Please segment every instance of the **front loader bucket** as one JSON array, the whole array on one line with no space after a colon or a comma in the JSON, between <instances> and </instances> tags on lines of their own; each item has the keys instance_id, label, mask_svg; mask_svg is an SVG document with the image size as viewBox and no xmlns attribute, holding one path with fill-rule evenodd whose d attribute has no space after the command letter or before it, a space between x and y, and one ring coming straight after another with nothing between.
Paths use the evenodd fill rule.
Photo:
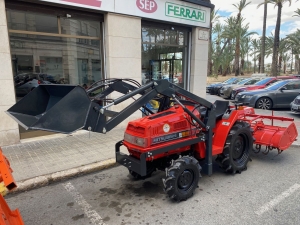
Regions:
<instances>
[{"instance_id":1,"label":"front loader bucket","mask_svg":"<svg viewBox=\"0 0 300 225\"><path fill-rule=\"evenodd\" d=\"M80 86L64 85L40 85L32 91L13 106L7 111L8 114L27 130L42 130L63 133L70 133L75 131L84 127L86 122L89 110L90 110L91 102L84 89Z\"/></svg>"}]
</instances>

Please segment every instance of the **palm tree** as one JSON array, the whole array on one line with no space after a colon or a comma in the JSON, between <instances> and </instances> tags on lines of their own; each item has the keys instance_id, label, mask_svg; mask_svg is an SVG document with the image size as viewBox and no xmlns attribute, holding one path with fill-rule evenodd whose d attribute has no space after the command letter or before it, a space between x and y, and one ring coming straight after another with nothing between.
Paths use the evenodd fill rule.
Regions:
<instances>
[{"instance_id":1,"label":"palm tree","mask_svg":"<svg viewBox=\"0 0 300 225\"><path fill-rule=\"evenodd\" d=\"M228 18L227 18L225 22L226 22L224 29L223 28L224 32L222 34L222 38L226 39L225 40L221 50L220 51L218 56L220 57L223 53L223 52L227 46L235 37L233 36L233 32L232 32L235 28L235 21L234 17L230 17Z\"/></svg>"},{"instance_id":2,"label":"palm tree","mask_svg":"<svg viewBox=\"0 0 300 225\"><path fill-rule=\"evenodd\" d=\"M300 9L299 8L295 11L293 11L297 14L292 16L295 16L300 17Z\"/></svg>"},{"instance_id":3,"label":"palm tree","mask_svg":"<svg viewBox=\"0 0 300 225\"><path fill-rule=\"evenodd\" d=\"M288 45L287 39L285 38L284 38L280 40L279 51L278 49L279 54L278 63L279 72L280 74L280 70L282 67L282 63L284 60L285 53L286 55L288 51L289 50ZM285 71L284 72L285 74Z\"/></svg>"},{"instance_id":4,"label":"palm tree","mask_svg":"<svg viewBox=\"0 0 300 225\"><path fill-rule=\"evenodd\" d=\"M253 56L254 66L254 74L256 71L256 62L259 57L261 45L261 41L256 39L252 39L251 42L252 47L253 51L251 54Z\"/></svg>"},{"instance_id":5,"label":"palm tree","mask_svg":"<svg viewBox=\"0 0 300 225\"><path fill-rule=\"evenodd\" d=\"M241 37L239 32L238 32L237 33L236 37L235 50L235 76L238 76L240 73L239 61L240 57L240 37ZM236 20L236 27L240 32L241 25L242 27L242 22L241 13L245 7L251 3L252 2L248 2L247 4L246 0L240 0L239 4L234 4L232 5L238 9L238 14Z\"/></svg>"},{"instance_id":6,"label":"palm tree","mask_svg":"<svg viewBox=\"0 0 300 225\"><path fill-rule=\"evenodd\" d=\"M287 67L287 62L290 61L291 57L291 55L286 53L286 54L283 55L283 63L284 61L283 72L285 75Z\"/></svg>"},{"instance_id":7,"label":"palm tree","mask_svg":"<svg viewBox=\"0 0 300 225\"><path fill-rule=\"evenodd\" d=\"M240 50L241 56L241 66L240 71L241 69L241 74L243 74L243 71L245 62L244 58L246 54L247 54L250 49L250 45L249 44L250 40L250 36L258 33L254 32L248 32L249 26L249 24L246 24L246 26L242 27L241 28L240 36L241 40L241 52Z\"/></svg>"},{"instance_id":8,"label":"palm tree","mask_svg":"<svg viewBox=\"0 0 300 225\"><path fill-rule=\"evenodd\" d=\"M265 69L264 67L265 51L265 46L266 32L266 28L267 12L267 5L268 1L266 0L264 0L264 2L258 5L257 8L258 8L262 5L264 5L264 9L263 26L262 40L261 53L261 60L260 65L261 63L260 73L264 73Z\"/></svg>"},{"instance_id":9,"label":"palm tree","mask_svg":"<svg viewBox=\"0 0 300 225\"><path fill-rule=\"evenodd\" d=\"M209 56L208 63L208 75L212 75L212 38L213 26L214 22L217 22L220 17L217 13L218 13L218 9L217 11L213 10L212 10L211 14L210 23L209 41L209 53L208 58Z\"/></svg>"},{"instance_id":10,"label":"palm tree","mask_svg":"<svg viewBox=\"0 0 300 225\"><path fill-rule=\"evenodd\" d=\"M300 37L300 31L298 28L297 31L291 34L287 35L287 42L289 43L290 47L288 47L292 50L292 54L296 55L295 56L295 70L296 72L297 68L296 64L298 64L298 73L300 73L300 42L299 43Z\"/></svg>"},{"instance_id":11,"label":"palm tree","mask_svg":"<svg viewBox=\"0 0 300 225\"><path fill-rule=\"evenodd\" d=\"M291 0L266 0L270 3L274 4L278 8L277 15L277 20L275 29L274 42L273 50L272 63L272 67L271 72L273 76L277 76L278 74L278 57L279 45L280 39L279 41L280 35L281 18L282 8L284 3L289 2L289 5L291 5Z\"/></svg>"}]
</instances>

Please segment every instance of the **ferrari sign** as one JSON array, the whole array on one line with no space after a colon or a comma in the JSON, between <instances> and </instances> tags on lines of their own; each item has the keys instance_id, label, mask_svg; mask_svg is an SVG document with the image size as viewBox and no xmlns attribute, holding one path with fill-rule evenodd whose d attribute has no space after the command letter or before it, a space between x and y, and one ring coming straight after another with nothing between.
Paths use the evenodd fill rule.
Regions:
<instances>
[{"instance_id":1,"label":"ferrari sign","mask_svg":"<svg viewBox=\"0 0 300 225\"><path fill-rule=\"evenodd\" d=\"M202 22L204 23L206 19L206 12L203 10L195 8L184 6L168 2L166 2L166 16L178 18L188 20L190 20Z\"/></svg>"}]
</instances>

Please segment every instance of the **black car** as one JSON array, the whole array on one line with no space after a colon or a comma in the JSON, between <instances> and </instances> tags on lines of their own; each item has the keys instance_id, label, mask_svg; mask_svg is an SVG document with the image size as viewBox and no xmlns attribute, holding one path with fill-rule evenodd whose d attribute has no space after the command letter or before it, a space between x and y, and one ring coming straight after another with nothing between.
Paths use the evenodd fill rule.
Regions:
<instances>
[{"instance_id":1,"label":"black car","mask_svg":"<svg viewBox=\"0 0 300 225\"><path fill-rule=\"evenodd\" d=\"M291 79L279 81L264 89L257 90L246 92L242 92L237 95L235 99L236 103L242 103L245 105L249 105L250 107L254 107L262 109L283 108L289 108L291 103L300 92L300 79Z\"/></svg>"},{"instance_id":2,"label":"black car","mask_svg":"<svg viewBox=\"0 0 300 225\"><path fill-rule=\"evenodd\" d=\"M291 111L295 113L300 113L300 92L299 95L292 101L290 107L291 105Z\"/></svg>"},{"instance_id":3,"label":"black car","mask_svg":"<svg viewBox=\"0 0 300 225\"><path fill-rule=\"evenodd\" d=\"M241 78L233 77L235 78L231 78L221 83L215 83L207 86L206 88L206 92L211 94L214 95L220 95L220 93L219 92L221 88L225 85L234 84L236 84L245 78Z\"/></svg>"}]
</instances>

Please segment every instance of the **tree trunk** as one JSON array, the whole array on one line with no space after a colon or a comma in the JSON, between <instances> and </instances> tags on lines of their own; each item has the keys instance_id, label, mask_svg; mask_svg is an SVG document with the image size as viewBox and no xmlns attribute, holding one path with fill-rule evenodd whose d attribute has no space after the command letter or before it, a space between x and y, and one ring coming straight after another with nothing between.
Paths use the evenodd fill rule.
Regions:
<instances>
[{"instance_id":1,"label":"tree trunk","mask_svg":"<svg viewBox=\"0 0 300 225\"><path fill-rule=\"evenodd\" d=\"M284 63L283 73L286 74L286 60Z\"/></svg>"},{"instance_id":2,"label":"tree trunk","mask_svg":"<svg viewBox=\"0 0 300 225\"><path fill-rule=\"evenodd\" d=\"M230 65L226 65L224 68L222 75L225 76L228 74L228 70L230 67Z\"/></svg>"},{"instance_id":3,"label":"tree trunk","mask_svg":"<svg viewBox=\"0 0 300 225\"><path fill-rule=\"evenodd\" d=\"M295 66L295 74L298 74L300 74L300 57L298 56L297 55L298 65L296 65ZM295 59L295 64L296 64L296 60ZM296 72L298 69L298 72L296 73ZM296 67L297 69L296 71Z\"/></svg>"},{"instance_id":4,"label":"tree trunk","mask_svg":"<svg viewBox=\"0 0 300 225\"><path fill-rule=\"evenodd\" d=\"M220 57L222 54L227 45L230 41L231 40L227 39L224 44L222 48L217 57Z\"/></svg>"},{"instance_id":5,"label":"tree trunk","mask_svg":"<svg viewBox=\"0 0 300 225\"><path fill-rule=\"evenodd\" d=\"M211 68L212 61L212 28L213 24L211 23L210 22L209 38L209 45L208 60L208 68L207 75L212 75L212 66Z\"/></svg>"},{"instance_id":6,"label":"tree trunk","mask_svg":"<svg viewBox=\"0 0 300 225\"><path fill-rule=\"evenodd\" d=\"M248 56L248 51L247 53L247 73L249 73L249 63L250 65L249 61Z\"/></svg>"},{"instance_id":7,"label":"tree trunk","mask_svg":"<svg viewBox=\"0 0 300 225\"><path fill-rule=\"evenodd\" d=\"M279 58L278 66L279 74L280 75L282 64L282 55L280 55Z\"/></svg>"},{"instance_id":8,"label":"tree trunk","mask_svg":"<svg viewBox=\"0 0 300 225\"><path fill-rule=\"evenodd\" d=\"M261 70L261 56L259 56L258 63L258 72L262 71Z\"/></svg>"},{"instance_id":9,"label":"tree trunk","mask_svg":"<svg viewBox=\"0 0 300 225\"><path fill-rule=\"evenodd\" d=\"M240 53L240 40L238 36L236 39L236 44L235 48L236 46L235 55L235 67L234 72L235 70L235 76L238 76L240 73L239 63Z\"/></svg>"},{"instance_id":10,"label":"tree trunk","mask_svg":"<svg viewBox=\"0 0 300 225\"><path fill-rule=\"evenodd\" d=\"M278 77L278 63L279 45L280 39L279 41L280 35L279 37L280 31L281 17L282 7L282 3L278 3L277 8L278 6L277 19L275 31L274 40L273 52L272 61L272 76Z\"/></svg>"},{"instance_id":11,"label":"tree trunk","mask_svg":"<svg viewBox=\"0 0 300 225\"><path fill-rule=\"evenodd\" d=\"M264 73L265 71L264 63L265 53L265 46L266 32L266 28L267 12L267 1L265 0L264 7L264 13L263 30L262 38L261 51L261 56L260 65L261 65L260 69L260 73Z\"/></svg>"},{"instance_id":12,"label":"tree trunk","mask_svg":"<svg viewBox=\"0 0 300 225\"><path fill-rule=\"evenodd\" d=\"M291 68L290 69L292 74L293 68L293 50L292 48L292 52L291 56L292 54L291 64Z\"/></svg>"},{"instance_id":13,"label":"tree trunk","mask_svg":"<svg viewBox=\"0 0 300 225\"><path fill-rule=\"evenodd\" d=\"M241 72L241 75L244 75L244 71L243 73L244 69L244 65L245 63L244 59L241 59L241 70L240 68Z\"/></svg>"}]
</instances>

